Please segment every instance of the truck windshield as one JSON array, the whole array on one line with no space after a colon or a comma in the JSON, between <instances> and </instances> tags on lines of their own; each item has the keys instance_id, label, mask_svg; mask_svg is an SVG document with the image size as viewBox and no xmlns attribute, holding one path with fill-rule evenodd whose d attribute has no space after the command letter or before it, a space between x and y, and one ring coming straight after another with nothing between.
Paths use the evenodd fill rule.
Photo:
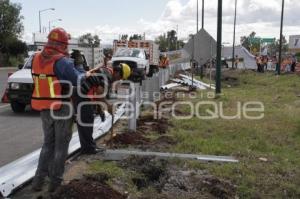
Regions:
<instances>
[{"instance_id":1,"label":"truck windshield","mask_svg":"<svg viewBox=\"0 0 300 199\"><path fill-rule=\"evenodd\" d=\"M32 63L33 55L31 55L27 60L24 65L23 69L31 69L32 67Z\"/></svg>"},{"instance_id":2,"label":"truck windshield","mask_svg":"<svg viewBox=\"0 0 300 199\"><path fill-rule=\"evenodd\" d=\"M115 53L114 57L130 57L143 58L142 55L141 50L137 49L120 49Z\"/></svg>"}]
</instances>

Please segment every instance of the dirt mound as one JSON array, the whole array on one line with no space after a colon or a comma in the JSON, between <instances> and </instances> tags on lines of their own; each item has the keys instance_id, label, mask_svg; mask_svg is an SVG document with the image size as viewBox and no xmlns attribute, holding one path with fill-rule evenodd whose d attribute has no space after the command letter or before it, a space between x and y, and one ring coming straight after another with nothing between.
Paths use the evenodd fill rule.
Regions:
<instances>
[{"instance_id":1,"label":"dirt mound","mask_svg":"<svg viewBox=\"0 0 300 199\"><path fill-rule=\"evenodd\" d=\"M185 169L174 166L167 161L152 157L136 157L134 156L120 163L121 167L134 171L138 177L133 177L131 180L138 190L143 193L143 198L207 198L234 198L236 195L236 186L227 181L208 174L207 171ZM156 191L147 194L148 189Z\"/></svg>"},{"instance_id":2,"label":"dirt mound","mask_svg":"<svg viewBox=\"0 0 300 199\"><path fill-rule=\"evenodd\" d=\"M54 199L62 199L60 198L69 199L119 199L123 199L127 198L126 196L116 191L104 183L96 180L92 178L83 178L85 179L72 181L67 185L65 185L61 187L53 194L51 198Z\"/></svg>"},{"instance_id":3,"label":"dirt mound","mask_svg":"<svg viewBox=\"0 0 300 199\"><path fill-rule=\"evenodd\" d=\"M164 118L158 120L154 119L152 115L148 115L148 116L141 117L137 122L139 130L143 132L144 132L145 129L153 131L158 133L159 134L163 134L167 133L168 128L171 126L172 126L168 120Z\"/></svg>"},{"instance_id":4,"label":"dirt mound","mask_svg":"<svg viewBox=\"0 0 300 199\"><path fill-rule=\"evenodd\" d=\"M149 187L153 187L157 190L161 191L162 188L165 181L167 177L167 161L163 160L161 160L151 157L135 157L133 156L122 163L122 167L129 169L136 171L135 172L141 174L137 177L132 178L133 183L135 184L138 190L140 190Z\"/></svg>"},{"instance_id":5,"label":"dirt mound","mask_svg":"<svg viewBox=\"0 0 300 199\"><path fill-rule=\"evenodd\" d=\"M108 146L125 145L145 145L149 143L150 141L149 139L144 137L141 133L135 132L126 132L126 133L115 135L117 136L110 140L109 140L107 144Z\"/></svg>"}]
</instances>

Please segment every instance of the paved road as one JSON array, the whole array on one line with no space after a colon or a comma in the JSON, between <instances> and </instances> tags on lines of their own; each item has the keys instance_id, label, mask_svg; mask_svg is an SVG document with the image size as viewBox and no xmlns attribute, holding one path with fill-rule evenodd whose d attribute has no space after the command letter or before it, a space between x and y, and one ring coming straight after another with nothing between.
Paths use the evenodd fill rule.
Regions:
<instances>
[{"instance_id":1,"label":"paved road","mask_svg":"<svg viewBox=\"0 0 300 199\"><path fill-rule=\"evenodd\" d=\"M9 105L3 104L0 103L0 167L25 155L41 147L43 137L41 124L39 114L28 109L22 114L16 114L12 112ZM0 69L0 94L2 98L2 96L6 86L7 77L7 73L14 71L10 69L6 70Z\"/></svg>"}]
</instances>

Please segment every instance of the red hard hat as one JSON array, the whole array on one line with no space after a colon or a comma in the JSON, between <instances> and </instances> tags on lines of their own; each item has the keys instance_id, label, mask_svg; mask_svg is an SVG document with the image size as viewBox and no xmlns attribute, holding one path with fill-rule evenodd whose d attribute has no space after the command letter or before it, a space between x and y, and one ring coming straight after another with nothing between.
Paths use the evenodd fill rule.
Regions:
<instances>
[{"instance_id":1,"label":"red hard hat","mask_svg":"<svg viewBox=\"0 0 300 199\"><path fill-rule=\"evenodd\" d=\"M68 45L70 38L71 40L70 34L69 34L62 28L56 28L52 30L51 31L48 36L48 41L52 41L61 43L66 44Z\"/></svg>"}]
</instances>

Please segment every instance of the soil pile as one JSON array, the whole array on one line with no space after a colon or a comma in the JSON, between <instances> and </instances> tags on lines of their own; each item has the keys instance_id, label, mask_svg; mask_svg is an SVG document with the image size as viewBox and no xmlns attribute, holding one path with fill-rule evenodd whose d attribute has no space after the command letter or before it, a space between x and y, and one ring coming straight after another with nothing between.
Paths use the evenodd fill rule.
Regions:
<instances>
[{"instance_id":1,"label":"soil pile","mask_svg":"<svg viewBox=\"0 0 300 199\"><path fill-rule=\"evenodd\" d=\"M124 199L128 198L124 195L118 192L113 189L103 181L107 180L108 179L104 176L102 174L99 178L99 176L90 177L86 177L80 180L76 180L72 181L67 185L65 185L59 188L51 197L53 199Z\"/></svg>"}]
</instances>

